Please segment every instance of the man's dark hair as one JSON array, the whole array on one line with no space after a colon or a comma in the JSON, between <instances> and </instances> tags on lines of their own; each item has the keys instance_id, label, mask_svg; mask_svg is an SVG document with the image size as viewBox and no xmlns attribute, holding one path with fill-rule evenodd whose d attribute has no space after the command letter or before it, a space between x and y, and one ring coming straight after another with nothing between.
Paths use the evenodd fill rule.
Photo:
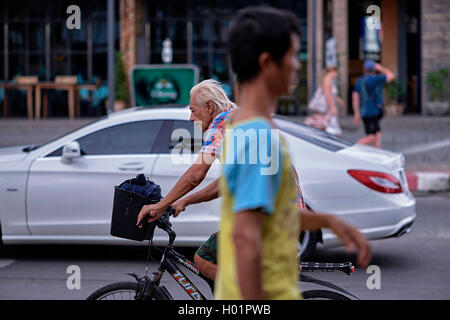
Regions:
<instances>
[{"instance_id":1,"label":"man's dark hair","mask_svg":"<svg viewBox=\"0 0 450 320\"><path fill-rule=\"evenodd\" d=\"M237 77L238 82L243 83L255 77L259 72L258 58L264 52L268 52L276 63L280 64L283 57L290 48L291 44L291 33L301 36L300 26L296 15L289 11L270 7L260 6L251 6L238 11L237 16L231 21L227 40L231 63L232 68Z\"/></svg>"}]
</instances>

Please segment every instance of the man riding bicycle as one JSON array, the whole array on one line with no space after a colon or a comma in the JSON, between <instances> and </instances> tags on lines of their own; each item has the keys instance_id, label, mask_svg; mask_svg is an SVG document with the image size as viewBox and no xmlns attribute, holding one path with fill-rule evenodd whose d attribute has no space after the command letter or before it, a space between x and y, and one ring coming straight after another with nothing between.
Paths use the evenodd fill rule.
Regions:
<instances>
[{"instance_id":1,"label":"man riding bicycle","mask_svg":"<svg viewBox=\"0 0 450 320\"><path fill-rule=\"evenodd\" d=\"M192 88L190 92L190 103L189 107L191 111L190 121L194 121L206 133L200 153L197 159L194 163L183 175L163 200L156 204L143 206L138 217L139 223L146 215L150 215L149 222L156 220L164 213L169 206L176 208L182 207L186 200L176 201L194 189L203 181L213 162L219 155L224 133L225 122L236 108L235 104L229 100L226 94L221 87L219 82L209 79L201 82ZM216 265L215 264L201 258L196 254L194 262L197 264L202 272L211 279L215 278ZM175 212L174 217L178 216L183 209Z\"/></svg>"},{"instance_id":2,"label":"man riding bicycle","mask_svg":"<svg viewBox=\"0 0 450 320\"><path fill-rule=\"evenodd\" d=\"M236 107L234 103L230 101L226 94L221 87L220 82L210 79L201 82L193 87L190 92L190 103L189 107L191 111L190 121L194 121L196 125L200 126L202 131L206 133L200 153L193 165L188 169L164 198L159 202L155 204L143 206L138 216L139 221L147 215L150 215L149 222L156 220L164 213L169 206L189 192L196 188L204 179L212 164L219 154L223 135L224 124Z\"/></svg>"},{"instance_id":3,"label":"man riding bicycle","mask_svg":"<svg viewBox=\"0 0 450 320\"><path fill-rule=\"evenodd\" d=\"M236 110L236 105L230 101L218 82L214 80L205 80L192 88L190 92L190 103L189 107L191 111L190 121L195 121L206 134L199 156L195 162L183 175L164 199L156 204L143 206L139 214L138 221L140 222L143 217L147 215L151 216L149 222L153 221L160 217L170 205L176 209L175 218L183 210L187 200L194 201L190 204L198 203L196 197L186 197L186 199L180 199L186 194L191 191L203 181L213 161L219 156L224 134L225 125L230 116ZM216 267L215 260L215 252L208 258L199 251L194 257L194 261L199 267L202 272L211 279L215 278ZM298 206L301 211L306 209L295 169L293 168L297 184ZM196 194L203 200L205 195L208 197L213 196L218 197L218 194L211 194L207 188ZM199 248L214 247L215 242L211 242L211 238L215 240L215 232L203 246ZM212 187L218 193L218 188L216 184L211 184L210 188Z\"/></svg>"}]
</instances>

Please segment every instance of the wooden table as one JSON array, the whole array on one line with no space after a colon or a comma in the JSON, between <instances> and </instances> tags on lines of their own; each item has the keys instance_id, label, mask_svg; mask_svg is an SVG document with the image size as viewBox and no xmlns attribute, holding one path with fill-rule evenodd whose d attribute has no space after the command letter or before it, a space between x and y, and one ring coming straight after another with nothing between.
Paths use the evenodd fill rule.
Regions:
<instances>
[{"instance_id":1,"label":"wooden table","mask_svg":"<svg viewBox=\"0 0 450 320\"><path fill-rule=\"evenodd\" d=\"M75 93L77 84L60 83L50 82L40 82L35 85L35 118L40 120L41 102L41 89L68 90L68 104L69 118L74 120L75 116ZM44 116L47 117L47 97L45 97L44 102L45 106L44 107Z\"/></svg>"},{"instance_id":2,"label":"wooden table","mask_svg":"<svg viewBox=\"0 0 450 320\"><path fill-rule=\"evenodd\" d=\"M7 90L26 90L27 92L27 111L29 120L33 119L33 86L36 84L30 84L8 83L0 83L0 88L4 88L4 92L3 113L3 117L6 118L7 114Z\"/></svg>"},{"instance_id":3,"label":"wooden table","mask_svg":"<svg viewBox=\"0 0 450 320\"><path fill-rule=\"evenodd\" d=\"M36 119L40 119L41 101L41 93L42 89L68 90L68 100L69 116L72 120L74 117L80 117L80 107L79 90L86 90L95 91L99 86L95 84L69 84L65 83L45 82L40 83L36 84L36 96L35 109ZM47 119L48 105L48 98L47 91L44 91L43 96L43 117Z\"/></svg>"}]
</instances>

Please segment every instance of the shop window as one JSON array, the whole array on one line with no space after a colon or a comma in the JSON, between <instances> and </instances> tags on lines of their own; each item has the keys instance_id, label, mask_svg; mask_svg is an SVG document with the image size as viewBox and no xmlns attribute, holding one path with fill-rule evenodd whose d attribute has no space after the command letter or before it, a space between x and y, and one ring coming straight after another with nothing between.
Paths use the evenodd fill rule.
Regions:
<instances>
[{"instance_id":1,"label":"shop window","mask_svg":"<svg viewBox=\"0 0 450 320\"><path fill-rule=\"evenodd\" d=\"M25 56L23 55L9 55L9 74L10 80L19 75L25 75Z\"/></svg>"},{"instance_id":2,"label":"shop window","mask_svg":"<svg viewBox=\"0 0 450 320\"><path fill-rule=\"evenodd\" d=\"M42 23L30 23L28 24L29 36L29 50L34 51L38 51L44 53L45 51L45 25Z\"/></svg>"},{"instance_id":3,"label":"shop window","mask_svg":"<svg viewBox=\"0 0 450 320\"><path fill-rule=\"evenodd\" d=\"M84 83L87 79L87 55L85 54L72 54L71 57L71 74L73 75L80 76L82 77L78 80L80 81L84 81Z\"/></svg>"},{"instance_id":4,"label":"shop window","mask_svg":"<svg viewBox=\"0 0 450 320\"><path fill-rule=\"evenodd\" d=\"M208 69L209 64L208 57L209 59L208 54L194 54L193 57L193 64L197 65L198 66L200 70L199 81L201 81L209 78L209 67Z\"/></svg>"},{"instance_id":5,"label":"shop window","mask_svg":"<svg viewBox=\"0 0 450 320\"><path fill-rule=\"evenodd\" d=\"M193 44L194 50L197 49L207 49L208 47L208 41L212 33L212 27L210 21L203 21L195 20L193 23Z\"/></svg>"},{"instance_id":6,"label":"shop window","mask_svg":"<svg viewBox=\"0 0 450 320\"><path fill-rule=\"evenodd\" d=\"M87 23L85 27L80 29L80 30L75 29L70 31L71 46L71 50L74 51L87 51L87 42L88 44L87 31L88 30L87 25Z\"/></svg>"},{"instance_id":7,"label":"shop window","mask_svg":"<svg viewBox=\"0 0 450 320\"><path fill-rule=\"evenodd\" d=\"M103 79L107 79L107 55L106 53L102 53L98 54L98 53L93 55L93 74Z\"/></svg>"},{"instance_id":8,"label":"shop window","mask_svg":"<svg viewBox=\"0 0 450 320\"><path fill-rule=\"evenodd\" d=\"M102 51L106 52L107 50L107 41L108 37L107 30L107 20L103 21L97 20L93 22L93 33L92 35L93 47L95 51ZM117 38L118 33L116 29L115 34Z\"/></svg>"},{"instance_id":9,"label":"shop window","mask_svg":"<svg viewBox=\"0 0 450 320\"><path fill-rule=\"evenodd\" d=\"M45 55L43 54L33 54L29 56L29 74L32 75L37 75L40 81L44 81L45 79L46 74L45 61Z\"/></svg>"},{"instance_id":10,"label":"shop window","mask_svg":"<svg viewBox=\"0 0 450 320\"><path fill-rule=\"evenodd\" d=\"M9 51L21 51L25 50L26 33L25 28L25 23L10 23L9 26L9 41L8 45L9 47Z\"/></svg>"},{"instance_id":11,"label":"shop window","mask_svg":"<svg viewBox=\"0 0 450 320\"><path fill-rule=\"evenodd\" d=\"M58 23L52 23L50 29L51 34L50 38L51 44L51 50L53 51L58 50L65 51L67 46L67 29L65 25L61 22L56 22Z\"/></svg>"},{"instance_id":12,"label":"shop window","mask_svg":"<svg viewBox=\"0 0 450 320\"><path fill-rule=\"evenodd\" d=\"M59 75L63 75L67 74L66 66L67 64L67 56L65 52L53 52L51 58L51 76L52 80L55 76Z\"/></svg>"}]
</instances>

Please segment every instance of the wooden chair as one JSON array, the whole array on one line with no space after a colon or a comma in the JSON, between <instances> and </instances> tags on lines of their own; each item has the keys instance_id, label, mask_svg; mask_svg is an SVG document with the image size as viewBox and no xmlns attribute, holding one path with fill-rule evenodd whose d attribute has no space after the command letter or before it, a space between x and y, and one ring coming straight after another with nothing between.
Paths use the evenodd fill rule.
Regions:
<instances>
[{"instance_id":1,"label":"wooden chair","mask_svg":"<svg viewBox=\"0 0 450 320\"><path fill-rule=\"evenodd\" d=\"M38 81L38 76L19 76L16 78L16 82L17 84L30 85L36 84Z\"/></svg>"},{"instance_id":2,"label":"wooden chair","mask_svg":"<svg viewBox=\"0 0 450 320\"><path fill-rule=\"evenodd\" d=\"M56 76L55 79L55 83L64 84L70 84L74 85L77 84L77 76Z\"/></svg>"}]
</instances>

